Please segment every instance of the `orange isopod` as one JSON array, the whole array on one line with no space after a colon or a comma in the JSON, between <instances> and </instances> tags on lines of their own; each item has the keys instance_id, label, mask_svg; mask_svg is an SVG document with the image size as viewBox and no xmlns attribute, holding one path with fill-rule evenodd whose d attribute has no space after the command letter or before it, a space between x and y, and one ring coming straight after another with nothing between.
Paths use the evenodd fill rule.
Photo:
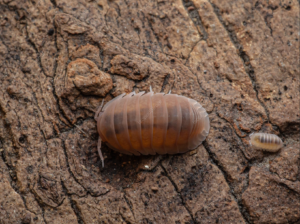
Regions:
<instances>
[{"instance_id":1,"label":"orange isopod","mask_svg":"<svg viewBox=\"0 0 300 224\"><path fill-rule=\"evenodd\" d=\"M209 117L205 109L195 100L175 94L153 93L150 87L150 93L141 92L137 94L133 92L129 94L122 94L108 102L102 109L102 104L98 109L95 115L99 136L97 149L102 162L102 166L104 166L104 161L101 150L101 142L105 142L110 148L121 153L132 155L139 155L172 154L183 153L196 148L207 137L210 127Z\"/></svg>"}]
</instances>

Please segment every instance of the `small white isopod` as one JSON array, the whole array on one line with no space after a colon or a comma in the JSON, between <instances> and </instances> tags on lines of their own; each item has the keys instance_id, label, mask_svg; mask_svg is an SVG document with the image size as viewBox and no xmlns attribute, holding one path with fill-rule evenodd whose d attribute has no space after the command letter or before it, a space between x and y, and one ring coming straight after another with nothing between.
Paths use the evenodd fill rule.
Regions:
<instances>
[{"instance_id":1,"label":"small white isopod","mask_svg":"<svg viewBox=\"0 0 300 224\"><path fill-rule=\"evenodd\" d=\"M249 142L254 148L258 148L262 149L266 151L272 152L276 152L283 146L283 142L282 141L277 135L264 133L252 133L250 136L250 140Z\"/></svg>"}]
</instances>

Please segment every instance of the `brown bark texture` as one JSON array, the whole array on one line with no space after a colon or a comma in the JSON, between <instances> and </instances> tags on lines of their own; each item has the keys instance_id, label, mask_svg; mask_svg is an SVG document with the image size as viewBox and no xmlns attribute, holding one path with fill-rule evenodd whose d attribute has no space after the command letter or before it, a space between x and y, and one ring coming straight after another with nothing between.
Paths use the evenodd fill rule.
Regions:
<instances>
[{"instance_id":1,"label":"brown bark texture","mask_svg":"<svg viewBox=\"0 0 300 224\"><path fill-rule=\"evenodd\" d=\"M300 170L299 41L299 1L293 0L71 0L0 0L0 223L129 223L156 224L228 223L300 223ZM93 117L103 98L106 102L122 93L149 91L150 84L155 92L175 93L197 100L209 113L211 128L206 141L195 150L181 155L129 156L119 154L102 145L106 165L103 169L96 148L97 138L96 123ZM274 154L251 148L248 142L251 132L265 132L279 135L284 140L284 147Z\"/></svg>"}]
</instances>

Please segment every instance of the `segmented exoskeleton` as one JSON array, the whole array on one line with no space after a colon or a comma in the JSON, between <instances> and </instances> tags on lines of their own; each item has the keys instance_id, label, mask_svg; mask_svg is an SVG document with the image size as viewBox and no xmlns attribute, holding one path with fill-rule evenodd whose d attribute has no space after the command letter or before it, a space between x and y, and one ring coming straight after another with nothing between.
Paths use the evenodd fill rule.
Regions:
<instances>
[{"instance_id":1,"label":"segmented exoskeleton","mask_svg":"<svg viewBox=\"0 0 300 224\"><path fill-rule=\"evenodd\" d=\"M277 135L264 133L254 133L250 135L250 144L256 148L259 148L267 151L274 152L278 151L283 145L283 143L282 141Z\"/></svg>"},{"instance_id":2,"label":"segmented exoskeleton","mask_svg":"<svg viewBox=\"0 0 300 224\"><path fill-rule=\"evenodd\" d=\"M207 136L210 128L210 124L208 115L205 109L195 100L175 94L153 93L151 89L149 93L141 92L137 94L133 92L129 94L122 94L107 103L104 107L100 106L96 113L95 118L99 135L98 145L97 148L102 161L102 165L104 165L103 158L101 151L101 142L105 142L110 148L121 153L132 155L165 154L171 154L182 153L196 148Z\"/></svg>"}]
</instances>

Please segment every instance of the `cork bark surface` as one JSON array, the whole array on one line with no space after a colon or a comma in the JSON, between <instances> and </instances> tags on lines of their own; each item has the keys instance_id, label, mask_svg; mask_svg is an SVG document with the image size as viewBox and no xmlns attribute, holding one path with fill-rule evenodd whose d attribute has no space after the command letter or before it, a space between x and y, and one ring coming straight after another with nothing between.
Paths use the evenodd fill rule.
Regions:
<instances>
[{"instance_id":1,"label":"cork bark surface","mask_svg":"<svg viewBox=\"0 0 300 224\"><path fill-rule=\"evenodd\" d=\"M299 1L294 0L73 0L0 0L0 224L99 223L141 224L244 223L300 223L300 126ZM98 137L94 115L103 98L106 102L122 93L149 91L150 84L154 92L175 93L197 100L209 113L211 128L206 141L195 150L181 155L131 156L121 155L103 145L102 150L106 165L102 169L96 146ZM248 142L251 132L264 132L276 134L283 139L284 147L274 154L252 149Z\"/></svg>"}]
</instances>

